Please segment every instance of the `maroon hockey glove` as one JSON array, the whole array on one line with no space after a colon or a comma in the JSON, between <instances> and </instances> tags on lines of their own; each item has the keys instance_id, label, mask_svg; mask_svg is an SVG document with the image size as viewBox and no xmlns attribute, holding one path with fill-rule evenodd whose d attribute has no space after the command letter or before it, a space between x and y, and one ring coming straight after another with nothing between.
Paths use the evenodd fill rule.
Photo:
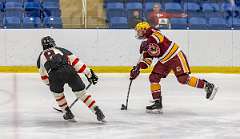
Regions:
<instances>
[{"instance_id":1,"label":"maroon hockey glove","mask_svg":"<svg viewBox=\"0 0 240 139\"><path fill-rule=\"evenodd\" d=\"M140 73L140 66L138 65L136 66L134 66L130 72L130 80L133 80L137 78L137 77Z\"/></svg>"}]
</instances>

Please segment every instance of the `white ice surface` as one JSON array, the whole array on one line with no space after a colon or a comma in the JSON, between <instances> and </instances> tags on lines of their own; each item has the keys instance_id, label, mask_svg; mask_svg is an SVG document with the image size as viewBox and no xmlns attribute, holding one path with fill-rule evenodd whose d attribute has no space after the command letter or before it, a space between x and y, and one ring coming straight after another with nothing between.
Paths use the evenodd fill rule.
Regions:
<instances>
[{"instance_id":1,"label":"white ice surface","mask_svg":"<svg viewBox=\"0 0 240 139\"><path fill-rule=\"evenodd\" d=\"M162 115L145 113L145 106L149 104L149 100L151 100L151 96L149 89L148 74L142 75L133 82L130 94L129 105L128 111L120 111L121 104L125 102L129 83L128 74L99 74L100 79L98 85L90 87L89 91L96 100L97 104L101 107L106 116L107 123L103 124L97 122L95 115L90 112L85 105L81 102L76 103L72 109L78 121L74 123L63 121L62 114L53 110L51 106L56 106L55 101L47 86L42 83L38 74L0 74L0 139L111 139L205 139L240 139L240 75L214 74L196 74L195 76L206 79L215 83L221 88L213 101L205 100L205 94L203 90L193 88L179 84L173 75L170 75L161 81L163 98L164 112ZM70 103L76 98L66 84L65 89L68 102Z\"/></svg>"}]
</instances>

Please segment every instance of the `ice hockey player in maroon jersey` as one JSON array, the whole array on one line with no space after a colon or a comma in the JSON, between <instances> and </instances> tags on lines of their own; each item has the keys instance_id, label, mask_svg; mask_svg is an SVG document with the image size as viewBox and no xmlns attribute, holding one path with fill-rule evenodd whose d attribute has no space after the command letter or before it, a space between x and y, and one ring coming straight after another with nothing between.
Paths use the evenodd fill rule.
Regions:
<instances>
[{"instance_id":1,"label":"ice hockey player in maroon jersey","mask_svg":"<svg viewBox=\"0 0 240 139\"><path fill-rule=\"evenodd\" d=\"M188 85L192 87L198 88L205 89L206 93L206 98L212 101L217 91L217 87L213 83L209 83L208 81L196 78L197 77L190 76L190 69L185 55L181 49L180 49L179 45L174 42L170 40L158 30L152 27L146 22L141 22L136 25L135 30L137 34L136 37L139 39L144 39L140 47L140 53L142 57L141 61L135 66L133 68L130 73L130 79L133 80L139 75L141 69L145 69L149 67L152 63L153 58L157 58L158 60L154 66L152 71L149 77L151 91L154 104L146 107L147 111L150 112L156 111L161 113L162 107L162 100L160 80L168 75L172 71L173 71L179 83Z\"/></svg>"},{"instance_id":2,"label":"ice hockey player in maroon jersey","mask_svg":"<svg viewBox=\"0 0 240 139\"><path fill-rule=\"evenodd\" d=\"M95 74L92 69L88 68L84 63L80 61L78 57L77 57L69 51L63 48L57 47L55 43L54 39L49 36L41 38L41 43L44 50L41 52L37 61L37 66L40 72L41 78L45 84L49 86L51 91L53 94L59 106L62 110L64 114L63 117L66 120L73 120L74 116L69 107L65 98L64 91L64 85L67 84L71 87L72 91L75 93L76 97L83 101L94 114L96 114L98 121L104 121L105 116L101 110L96 104L95 100L87 92L85 88L85 84L77 73L81 73L85 74L88 79L88 81L95 85L98 81L98 77Z\"/></svg>"}]
</instances>

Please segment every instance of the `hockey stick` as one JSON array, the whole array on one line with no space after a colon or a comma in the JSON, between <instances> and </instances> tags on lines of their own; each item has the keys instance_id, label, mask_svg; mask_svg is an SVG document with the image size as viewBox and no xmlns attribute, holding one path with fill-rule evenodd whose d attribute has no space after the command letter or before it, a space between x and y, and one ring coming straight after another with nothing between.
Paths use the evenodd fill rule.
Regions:
<instances>
[{"instance_id":1,"label":"hockey stick","mask_svg":"<svg viewBox=\"0 0 240 139\"><path fill-rule=\"evenodd\" d=\"M128 101L130 92L130 90L133 80L130 80L130 84L129 84L127 96L126 100L126 104L124 105L123 103L121 106L121 110L127 110L128 105Z\"/></svg>"},{"instance_id":2,"label":"hockey stick","mask_svg":"<svg viewBox=\"0 0 240 139\"><path fill-rule=\"evenodd\" d=\"M126 100L126 104L124 105L123 103L121 106L121 110L127 110L128 105L128 101L131 87L133 81L134 80L130 79L130 83L128 89L127 97ZM143 54L141 54L138 60L137 64L140 62L143 56Z\"/></svg>"},{"instance_id":3,"label":"hockey stick","mask_svg":"<svg viewBox=\"0 0 240 139\"><path fill-rule=\"evenodd\" d=\"M76 98L71 104L69 107L71 109L76 102L77 102L79 98ZM57 108L53 107L53 109L59 112L63 112L63 111ZM90 82L86 88L86 91L92 84L92 82Z\"/></svg>"}]
</instances>

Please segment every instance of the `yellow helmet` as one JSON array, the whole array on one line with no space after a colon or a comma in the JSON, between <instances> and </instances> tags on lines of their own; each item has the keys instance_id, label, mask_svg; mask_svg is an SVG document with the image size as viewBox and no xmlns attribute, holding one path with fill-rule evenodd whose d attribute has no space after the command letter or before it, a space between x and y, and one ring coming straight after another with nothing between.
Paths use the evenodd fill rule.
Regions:
<instances>
[{"instance_id":1,"label":"yellow helmet","mask_svg":"<svg viewBox=\"0 0 240 139\"><path fill-rule=\"evenodd\" d=\"M135 29L136 31L141 30L146 30L150 28L150 27L149 23L145 22L142 22L138 23L135 27Z\"/></svg>"}]
</instances>

